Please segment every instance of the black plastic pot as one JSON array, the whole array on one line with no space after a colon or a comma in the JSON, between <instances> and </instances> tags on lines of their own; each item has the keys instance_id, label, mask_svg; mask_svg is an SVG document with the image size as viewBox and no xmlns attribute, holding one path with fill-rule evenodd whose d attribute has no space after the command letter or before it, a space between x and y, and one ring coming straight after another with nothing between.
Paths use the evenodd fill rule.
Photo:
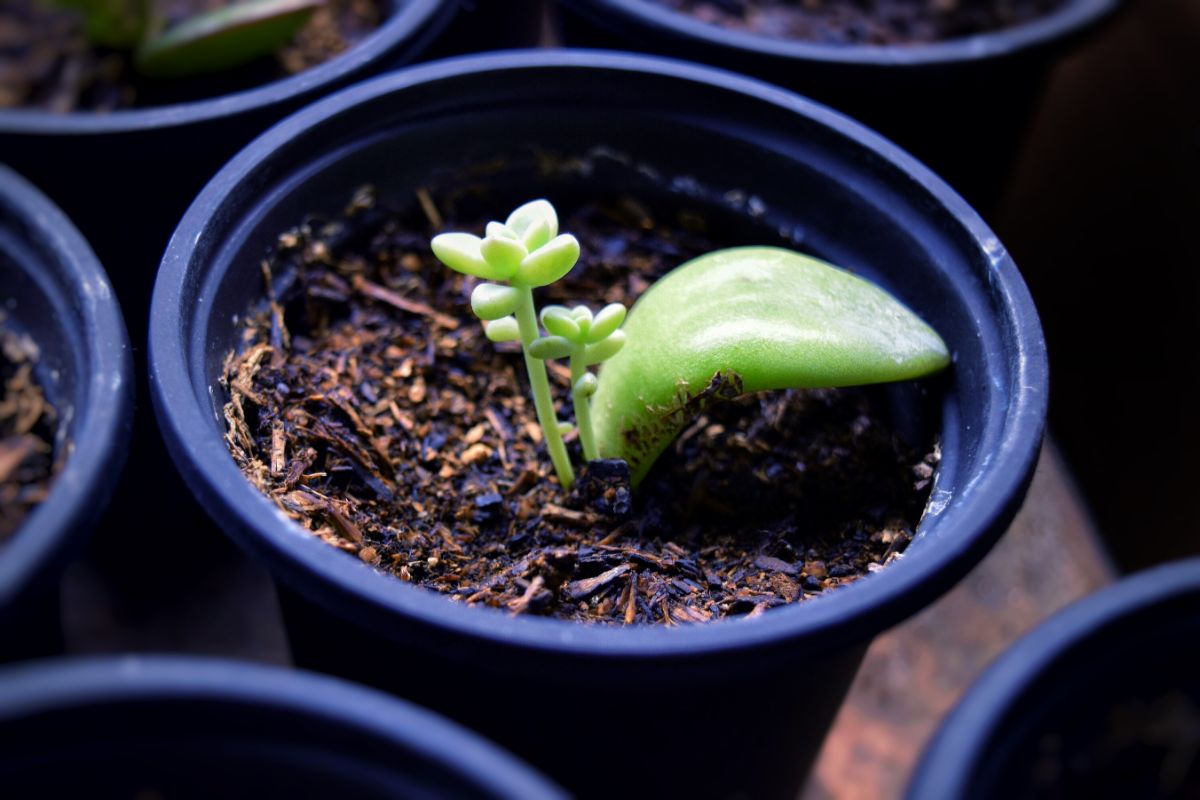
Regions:
<instances>
[{"instance_id":1,"label":"black plastic pot","mask_svg":"<svg viewBox=\"0 0 1200 800\"><path fill-rule=\"evenodd\" d=\"M527 766L473 734L429 712L390 697L323 676L215 659L129 656L114 658L36 662L0 671L0 780L6 799L85 797L113 800L153 795L174 798L455 798L547 800L565 795Z\"/></svg>"},{"instance_id":2,"label":"black plastic pot","mask_svg":"<svg viewBox=\"0 0 1200 800\"><path fill-rule=\"evenodd\" d=\"M1200 709L1200 558L1149 569L1076 603L1027 634L993 663L948 717L925 754L907 794L911 800L945 800L1026 797L1086 797L1193 798L1200 785L1200 755L1195 748ZM1188 776L1174 794L1160 790L1182 775ZM1190 716L1178 717L1179 709L1190 709Z\"/></svg>"},{"instance_id":3,"label":"black plastic pot","mask_svg":"<svg viewBox=\"0 0 1200 800\"><path fill-rule=\"evenodd\" d=\"M154 272L172 229L198 190L238 149L275 121L313 99L355 81L412 61L424 50L457 11L460 0L392 0L392 12L379 29L341 56L288 78L199 100L99 114L82 112L67 114L25 110L0 110L0 151L5 161L46 192L74 220L106 265L123 304L128 308L135 342L141 342Z\"/></svg>"},{"instance_id":4,"label":"black plastic pot","mask_svg":"<svg viewBox=\"0 0 1200 800\"><path fill-rule=\"evenodd\" d=\"M376 31L343 55L289 78L204 99L103 114L0 110L0 155L54 199L78 225L107 268L116 293L126 311L137 362L137 400L148 405L143 357L150 299L155 273L172 230L198 191L233 154L272 123L319 96L363 78L411 61L424 52L458 11L462 0L392 0L393 13ZM156 604L155 563L164 559L203 563L226 555L208 544L212 528L174 473L150 415L139 415L131 448L137 455L116 493L92 555L113 584L129 588L127 601L133 609ZM155 536L155 548L146 548L146 531L169 531L169 536Z\"/></svg>"},{"instance_id":5,"label":"black plastic pot","mask_svg":"<svg viewBox=\"0 0 1200 800\"><path fill-rule=\"evenodd\" d=\"M33 510L7 542L0 544L0 661L54 651L60 644L57 579L88 534L108 500L125 459L131 425L133 381L129 345L119 307L100 263L73 225L48 199L10 170L0 164L0 303L6 327L30 336L41 351L35 373L48 399L58 409L58 446L70 452L46 499Z\"/></svg>"},{"instance_id":6,"label":"black plastic pot","mask_svg":"<svg viewBox=\"0 0 1200 800\"><path fill-rule=\"evenodd\" d=\"M650 0L557 0L564 17L564 41L569 45L641 50L716 65L786 86L849 114L886 135L921 158L985 213L995 203L1052 63L1072 41L1112 12L1121 0L1064 0L1060 9L1034 22L990 33L936 43L916 45L838 45L774 39L703 22Z\"/></svg>"},{"instance_id":7,"label":"black plastic pot","mask_svg":"<svg viewBox=\"0 0 1200 800\"><path fill-rule=\"evenodd\" d=\"M1037 316L1015 267L996 238L958 196L905 153L846 118L792 94L740 77L687 64L638 56L561 51L508 53L431 64L353 87L286 120L250 145L207 186L182 222L163 263L152 307L150 353L154 401L164 435L190 486L228 533L267 565L283 586L290 638L298 663L376 683L444 710L517 751L582 795L605 796L633 791L674 796L790 797L807 769L872 636L927 604L961 577L1001 534L1020 503L1040 445L1048 373ZM581 195L624 190L664 205L687 203L772 234L783 231L812 251L876 278L933 324L951 344L957 363L935 404L944 456L938 482L917 538L902 561L830 596L742 621L676 629L592 627L465 607L390 578L304 534L243 478L227 450L217 381L226 352L238 344L238 317L261 291L258 262L278 234L313 212L336 213L357 186L373 183L383 196L406 198L441 172L497 161L509 164L486 179L503 201L546 195L566 204ZM910 386L896 392L910 400L921 393Z\"/></svg>"}]
</instances>

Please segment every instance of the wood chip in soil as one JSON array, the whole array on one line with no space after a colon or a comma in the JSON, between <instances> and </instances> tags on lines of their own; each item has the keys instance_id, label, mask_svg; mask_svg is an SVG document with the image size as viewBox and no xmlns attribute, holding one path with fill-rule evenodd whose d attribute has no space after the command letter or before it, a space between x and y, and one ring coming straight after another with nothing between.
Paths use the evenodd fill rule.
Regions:
<instances>
[{"instance_id":1,"label":"wood chip in soil","mask_svg":"<svg viewBox=\"0 0 1200 800\"><path fill-rule=\"evenodd\" d=\"M14 534L32 509L47 497L53 477L60 469L54 458L54 439L56 411L47 401L34 373L39 352L30 337L0 327L0 545Z\"/></svg>"}]
</instances>

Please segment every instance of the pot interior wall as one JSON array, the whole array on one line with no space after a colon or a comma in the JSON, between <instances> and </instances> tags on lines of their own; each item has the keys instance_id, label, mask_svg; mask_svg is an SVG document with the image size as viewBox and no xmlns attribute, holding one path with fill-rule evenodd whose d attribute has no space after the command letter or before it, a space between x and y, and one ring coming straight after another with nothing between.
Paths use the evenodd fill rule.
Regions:
<instances>
[{"instance_id":1,"label":"pot interior wall","mask_svg":"<svg viewBox=\"0 0 1200 800\"><path fill-rule=\"evenodd\" d=\"M565 212L583 200L631 195L659 209L697 208L727 240L792 246L851 269L884 285L938 329L959 357L960 365L949 377L919 384L901 384L888 390L897 425L915 441L939 425L942 414L982 428L990 410L988 391L962 391L986 380L973 366L983 363L982 349L995 345L974 321L981 312L964 301L946 274L949 260L963 257L946 237L888 187L859 175L847 182L845 167L817 142L808 148L791 141L771 141L752 129L740 131L707 119L651 114L632 119L601 111L574 109L568 114L525 108L520 114L496 109L439 117L343 141L241 204L242 222L223 243L199 293L207 307L190 335L195 387L214 387L201 401L211 409L213 424L223 430L223 393L215 389L226 353L238 344L239 322L263 292L259 262L279 235L313 214L336 216L358 186L373 184L386 204L407 206L414 203L417 188L446 189L462 195L456 206L463 217L496 215L533 196L548 196ZM947 442L953 429L942 433L945 460L938 488L948 490L959 471L982 457L971 441ZM342 130L356 127L349 119Z\"/></svg>"}]
</instances>

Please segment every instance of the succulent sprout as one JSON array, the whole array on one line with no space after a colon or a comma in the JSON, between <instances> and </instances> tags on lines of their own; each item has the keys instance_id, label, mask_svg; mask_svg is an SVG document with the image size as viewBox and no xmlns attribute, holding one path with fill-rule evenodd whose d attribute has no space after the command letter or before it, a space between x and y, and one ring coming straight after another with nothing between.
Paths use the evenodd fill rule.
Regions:
<instances>
[{"instance_id":1,"label":"succulent sprout","mask_svg":"<svg viewBox=\"0 0 1200 800\"><path fill-rule=\"evenodd\" d=\"M575 478L563 437L572 427L558 420L543 360L571 356L574 362L575 345L566 338L553 333L544 337L539 327L532 290L552 283L567 275L579 260L580 248L575 236L559 233L557 212L548 201L541 199L524 204L512 212L505 222L488 222L483 237L461 232L442 233L432 239L431 248L442 263L458 272L486 280L472 291L471 304L474 313L486 323L485 335L494 342L521 340L539 424L555 471L564 488L569 488ZM581 437L586 455L590 441L593 454L595 449L589 423L586 440L581 426Z\"/></svg>"}]
</instances>

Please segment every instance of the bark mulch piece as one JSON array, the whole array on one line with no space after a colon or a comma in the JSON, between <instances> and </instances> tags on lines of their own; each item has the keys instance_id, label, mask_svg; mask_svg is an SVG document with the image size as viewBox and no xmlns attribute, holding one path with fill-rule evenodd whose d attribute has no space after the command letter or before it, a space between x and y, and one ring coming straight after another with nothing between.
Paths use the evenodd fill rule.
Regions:
<instances>
[{"instance_id":1,"label":"bark mulch piece","mask_svg":"<svg viewBox=\"0 0 1200 800\"><path fill-rule=\"evenodd\" d=\"M1062 5L1063 0L651 0L690 15L701 21L772 38L808 41L824 44L863 45L921 44L969 36L1021 25L1046 15Z\"/></svg>"},{"instance_id":2,"label":"bark mulch piece","mask_svg":"<svg viewBox=\"0 0 1200 800\"><path fill-rule=\"evenodd\" d=\"M276 54L275 58L224 73L170 81L154 81L137 76L128 54L94 46L86 39L80 15L39 0L5 0L0 6L0 108L34 108L62 113L74 111L107 111L198 99L237 90L291 75L322 63L352 47L376 29L386 15L383 0L327 0L290 44ZM165 19L176 22L200 11L230 5L234 0L152 0Z\"/></svg>"},{"instance_id":3,"label":"bark mulch piece","mask_svg":"<svg viewBox=\"0 0 1200 800\"><path fill-rule=\"evenodd\" d=\"M939 455L931 442L918 452L904 446L882 421L876 392L858 390L766 393L713 404L675 442L636 493L630 493L625 462L595 462L582 470L572 494L563 494L544 453L517 346L489 343L468 304L474 281L440 266L429 251L430 233L451 228L475 230L475 221L455 225L452 202L439 208L428 195L408 213L387 211L364 189L339 220L314 220L280 236L276 250L261 264L269 299L246 323L241 347L228 355L224 373L228 446L245 475L286 513L328 543L406 581L449 595L458 602L587 622L680 624L757 613L822 593L885 566L903 553L922 512ZM566 218L562 227L580 238L584 257L569 277L538 292L538 303L632 301L658 277L689 258L723 244L696 212L656 217L632 199L586 205ZM568 368L550 361L561 419L570 419ZM568 441L577 465L581 460L576 442Z\"/></svg>"},{"instance_id":4,"label":"bark mulch piece","mask_svg":"<svg viewBox=\"0 0 1200 800\"><path fill-rule=\"evenodd\" d=\"M54 459L55 410L47 401L33 373L38 356L37 347L28 337L0 328L0 545L15 532L26 515L47 496L54 476L61 466Z\"/></svg>"}]
</instances>

